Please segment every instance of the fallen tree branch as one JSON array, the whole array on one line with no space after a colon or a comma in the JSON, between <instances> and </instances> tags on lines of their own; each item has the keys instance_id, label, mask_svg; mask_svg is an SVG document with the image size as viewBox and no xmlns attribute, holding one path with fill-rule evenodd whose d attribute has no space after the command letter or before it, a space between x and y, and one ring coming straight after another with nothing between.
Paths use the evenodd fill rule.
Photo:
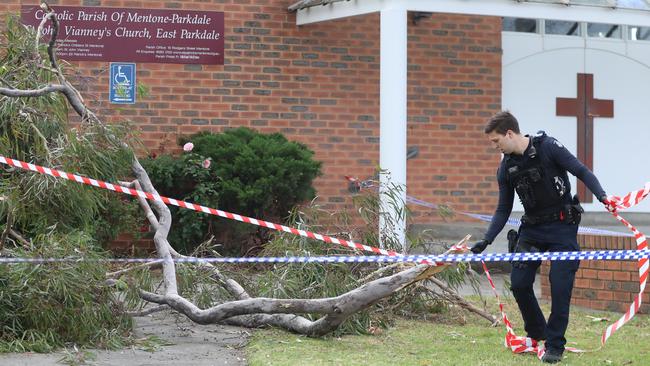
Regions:
<instances>
[{"instance_id":1,"label":"fallen tree branch","mask_svg":"<svg viewBox=\"0 0 650 366\"><path fill-rule=\"evenodd\" d=\"M206 270L210 271L211 277L219 283L236 299L241 300L250 298L250 296L242 286L234 280L226 277L212 263L200 262L195 264ZM137 196L138 201L153 229L157 232L160 225L157 218L153 212L149 203L149 201L139 196ZM138 180L130 182L120 182L121 185L131 188L141 190L143 189ZM187 256L182 255L179 253L167 242L166 244L173 258L187 258Z\"/></svg>"},{"instance_id":2,"label":"fallen tree branch","mask_svg":"<svg viewBox=\"0 0 650 366\"><path fill-rule=\"evenodd\" d=\"M285 299L255 298L244 300L233 301L215 306L208 309L201 309L180 296L167 294L162 295L141 291L141 297L148 301L160 304L166 304L185 315L192 320L200 324L207 324L221 322L230 318L245 315L249 316L233 321L242 324L246 318L249 322L256 318L255 325L259 325L260 319L275 319L276 324L288 329L301 329L301 333L312 336L320 336L328 333L335 329L351 315L365 308L413 283L429 277L433 275L432 267L428 265L418 265L388 277L384 277L368 283L339 296L331 298L313 299ZM251 316L258 313L269 314L326 314L316 321L310 321L304 318L296 320L297 324L286 324L287 317L281 318L275 318ZM293 316L289 319L299 319Z\"/></svg>"},{"instance_id":3,"label":"fallen tree branch","mask_svg":"<svg viewBox=\"0 0 650 366\"><path fill-rule=\"evenodd\" d=\"M162 305L154 309L170 308L183 314L195 322L202 324L216 323L235 324L250 327L268 325L276 325L305 335L320 336L330 332L355 313L366 308L416 282L429 278L445 266L432 266L425 264L411 266L400 272L373 280L339 296L319 299L286 299L252 298L240 284L224 275L213 264L203 263L198 265L210 271L212 276L237 300L216 305L203 310L189 300L179 294L174 259L185 257L174 250L167 240L172 221L169 208L161 201L138 200L155 232L153 239L160 262L147 263L141 266L162 265L162 294L140 290L141 299ZM53 10L46 4L40 5L47 13L38 29L35 44L35 52L40 60L38 48L44 24L50 20L53 24L53 30L47 48L51 70L58 78L58 84L53 84L30 90L19 90L11 88L0 88L0 95L11 97L32 97L45 95L49 93L61 93L75 112L81 117L83 122L87 122L104 129L110 143L124 148L128 148L125 142L116 138L109 129L86 105L78 90L68 82L60 67L56 58L56 41L59 30L59 24ZM147 173L140 163L137 157L133 155L131 169L137 181L130 183L137 188L154 195L159 195ZM302 316L302 314L322 314L319 319L312 321ZM115 275L133 270L134 267L113 273ZM115 279L109 278L106 283L117 283ZM382 275L385 271L375 274Z\"/></svg>"},{"instance_id":4,"label":"fallen tree branch","mask_svg":"<svg viewBox=\"0 0 650 366\"><path fill-rule=\"evenodd\" d=\"M2 77L0 77L0 82L6 86L7 88L12 89L16 89L14 88L13 88L9 82Z\"/></svg>"},{"instance_id":5,"label":"fallen tree branch","mask_svg":"<svg viewBox=\"0 0 650 366\"><path fill-rule=\"evenodd\" d=\"M113 278L132 271L137 270L144 268L157 269L161 267L161 262L159 261L151 261L153 262L149 262L136 265L120 270L106 273L106 277L109 278Z\"/></svg>"},{"instance_id":6,"label":"fallen tree branch","mask_svg":"<svg viewBox=\"0 0 650 366\"><path fill-rule=\"evenodd\" d=\"M442 281L432 276L429 280L435 284L444 291L447 296L449 300L465 309L478 315L490 321L492 326L497 326L501 321L495 316L475 306L467 301L450 288ZM430 288L426 290L432 291Z\"/></svg>"},{"instance_id":7,"label":"fallen tree branch","mask_svg":"<svg viewBox=\"0 0 650 366\"><path fill-rule=\"evenodd\" d=\"M9 209L7 212L6 226L1 235L0 236L0 250L2 250L4 246L4 244L11 229L13 224L13 215L11 209L11 205L9 205Z\"/></svg>"},{"instance_id":8,"label":"fallen tree branch","mask_svg":"<svg viewBox=\"0 0 650 366\"><path fill-rule=\"evenodd\" d=\"M11 236L20 243L23 248L28 250L31 249L31 243L25 239L17 232L13 229L10 229L9 232L10 236Z\"/></svg>"},{"instance_id":9,"label":"fallen tree branch","mask_svg":"<svg viewBox=\"0 0 650 366\"><path fill-rule=\"evenodd\" d=\"M155 232L159 226L158 220L146 199L138 195L136 197L140 206L145 211L145 216ZM143 190L139 180L135 180L131 182L120 182L120 186L121 185L125 187L134 189L139 190Z\"/></svg>"},{"instance_id":10,"label":"fallen tree branch","mask_svg":"<svg viewBox=\"0 0 650 366\"><path fill-rule=\"evenodd\" d=\"M364 283L369 280L376 277L383 275L385 272L399 268L402 269L412 264L398 262L390 265L380 267L380 268L361 279L356 282L359 283ZM461 253L457 248L461 247L467 243L472 236L468 234L454 245L448 250L444 254ZM443 269L447 268L448 264L437 264L437 268L436 272L442 271Z\"/></svg>"},{"instance_id":11,"label":"fallen tree branch","mask_svg":"<svg viewBox=\"0 0 650 366\"><path fill-rule=\"evenodd\" d=\"M138 311L130 311L124 312L128 315L135 317L140 317L145 316L162 311L170 309L168 305L159 305L157 306L156 306L145 309Z\"/></svg>"},{"instance_id":12,"label":"fallen tree branch","mask_svg":"<svg viewBox=\"0 0 650 366\"><path fill-rule=\"evenodd\" d=\"M398 262L389 265L383 266L364 277L356 281L357 284L360 284L365 283L370 280L374 278L378 277L389 271L391 271L399 268L403 269L405 267L405 263L402 263Z\"/></svg>"},{"instance_id":13,"label":"fallen tree branch","mask_svg":"<svg viewBox=\"0 0 650 366\"><path fill-rule=\"evenodd\" d=\"M43 96L50 93L58 92L62 93L67 96L66 93L70 93L66 86L58 84L49 84L51 85L44 86L38 89L24 89L4 88L0 88L0 94L9 97L34 97Z\"/></svg>"}]
</instances>

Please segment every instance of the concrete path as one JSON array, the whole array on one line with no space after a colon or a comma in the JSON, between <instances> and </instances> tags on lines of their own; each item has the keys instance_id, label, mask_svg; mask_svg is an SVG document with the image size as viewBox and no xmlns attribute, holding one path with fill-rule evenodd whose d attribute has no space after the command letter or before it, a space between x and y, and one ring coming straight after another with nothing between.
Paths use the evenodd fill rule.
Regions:
<instances>
[{"instance_id":1,"label":"concrete path","mask_svg":"<svg viewBox=\"0 0 650 366\"><path fill-rule=\"evenodd\" d=\"M242 328L217 325L197 325L183 317L166 312L137 318L134 329L136 338L142 338L155 335L171 345L162 346L154 352L133 348L114 351L89 350L97 355L97 359L88 364L100 366L161 366L184 365L200 366L247 365L243 350L250 334ZM66 355L62 352L47 354L25 353L0 354L0 365L23 366L42 366L63 365L60 360Z\"/></svg>"},{"instance_id":2,"label":"concrete path","mask_svg":"<svg viewBox=\"0 0 650 366\"><path fill-rule=\"evenodd\" d=\"M459 288L458 293L462 296L467 296L481 294L481 296L487 297L494 296L489 281L481 269L480 272L481 276L479 279L478 291L468 283L467 283ZM510 273L502 273L491 271L488 266L489 270L499 296L507 296L511 298L512 294L509 287L510 281ZM539 300L541 294L541 279L539 273L534 284L534 291Z\"/></svg>"}]
</instances>

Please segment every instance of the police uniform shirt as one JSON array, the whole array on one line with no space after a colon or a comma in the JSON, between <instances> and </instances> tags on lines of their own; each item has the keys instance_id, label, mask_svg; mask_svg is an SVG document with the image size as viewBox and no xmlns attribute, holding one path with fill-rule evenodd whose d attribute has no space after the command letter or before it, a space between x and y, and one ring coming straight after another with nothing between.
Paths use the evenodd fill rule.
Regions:
<instances>
[{"instance_id":1,"label":"police uniform shirt","mask_svg":"<svg viewBox=\"0 0 650 366\"><path fill-rule=\"evenodd\" d=\"M531 165L530 154L534 138L539 139L535 144L536 157L543 168L556 173L554 183L557 189L563 189L562 200L569 205L571 201L571 187L566 172L570 172L579 179L598 197L606 195L598 180L590 170L585 166L559 142L541 132L534 137L527 135L530 139L529 144L523 155L509 154L502 160L497 173L497 177L499 189L499 199L495 213L487 232L484 238L492 242L504 226L512 211L515 189L508 179L506 168L507 158L526 167ZM572 241L576 241L577 225L558 221L536 224L522 224L520 233L521 237L540 241L553 242L559 242L564 241L572 237Z\"/></svg>"}]
</instances>

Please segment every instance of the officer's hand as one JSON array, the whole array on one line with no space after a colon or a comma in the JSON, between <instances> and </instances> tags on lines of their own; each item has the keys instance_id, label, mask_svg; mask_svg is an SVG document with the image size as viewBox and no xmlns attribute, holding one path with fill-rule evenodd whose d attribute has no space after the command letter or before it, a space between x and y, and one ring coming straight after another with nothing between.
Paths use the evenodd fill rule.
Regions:
<instances>
[{"instance_id":1,"label":"officer's hand","mask_svg":"<svg viewBox=\"0 0 650 366\"><path fill-rule=\"evenodd\" d=\"M475 254L479 254L483 252L490 243L488 240L484 239L483 239L474 244L471 248L471 252Z\"/></svg>"},{"instance_id":2,"label":"officer's hand","mask_svg":"<svg viewBox=\"0 0 650 366\"><path fill-rule=\"evenodd\" d=\"M611 212L615 212L617 210L616 207L616 201L615 197L610 198L609 199L607 195L602 195L604 196L599 197L599 201L604 204L607 210Z\"/></svg>"}]
</instances>

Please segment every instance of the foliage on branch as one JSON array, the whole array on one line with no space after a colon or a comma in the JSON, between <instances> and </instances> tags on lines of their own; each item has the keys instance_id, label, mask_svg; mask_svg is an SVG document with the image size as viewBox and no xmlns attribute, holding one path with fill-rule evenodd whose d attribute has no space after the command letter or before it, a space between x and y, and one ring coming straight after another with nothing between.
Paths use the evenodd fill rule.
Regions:
<instances>
[{"instance_id":1,"label":"foliage on branch","mask_svg":"<svg viewBox=\"0 0 650 366\"><path fill-rule=\"evenodd\" d=\"M112 289L105 284L106 266L91 261L65 264L28 264L0 265L0 351L50 351L70 343L103 347L117 347L131 328L131 320L125 317L113 296ZM106 256L100 251L101 245L116 234L131 227L135 221L132 214L135 206L114 193L23 170L1 166L0 171L0 255L11 257L61 257L98 259ZM34 97L15 97L4 95L0 97L0 155L36 164L113 182L128 175L134 153L115 142L115 138L130 140L125 125L105 127L83 121L72 124L69 119L68 102L61 93L45 93ZM42 61L47 58L44 46L39 49L40 56L34 48L35 33L24 27L14 18L9 18L0 61L0 82L3 88L10 90L38 89L58 81L51 67Z\"/></svg>"},{"instance_id":2,"label":"foliage on branch","mask_svg":"<svg viewBox=\"0 0 650 366\"><path fill-rule=\"evenodd\" d=\"M302 263L298 264L276 264L259 275L258 283L260 295L277 298L314 298L335 297L372 279L405 269L413 265L408 263L398 264L391 270L380 274L376 272L387 265L374 263ZM290 226L305 230L324 233L397 252L402 252L402 243L394 233L383 232L381 243L377 230L379 217L383 216L387 228L395 225L395 218L380 211L380 205L378 193L367 189L353 198L353 213L345 211L330 213L313 204L292 213ZM377 332L379 328L387 326L398 317L425 319L447 310L449 303L432 291L433 285L425 280L422 284L405 288L371 306L355 313L332 334L365 334ZM351 256L368 254L346 247L287 234L279 234L266 247L262 254L266 256L295 256L340 255ZM467 266L463 263L449 267L436 275L453 286L464 282ZM400 187L392 186L384 191L389 207L399 207ZM429 238L425 232L416 237L406 236L412 250L420 250ZM398 213L410 226L410 213L406 208Z\"/></svg>"},{"instance_id":3,"label":"foliage on branch","mask_svg":"<svg viewBox=\"0 0 650 366\"><path fill-rule=\"evenodd\" d=\"M91 261L35 265L30 263L7 265L0 265L0 352L23 352L27 351L48 352L64 346L67 342L80 346L92 345L106 348L114 348L120 346L122 337L130 333L131 319L123 314L122 310L111 288L103 285L107 268L104 264L93 260L106 258L105 253L97 250L97 245L92 238L80 232L64 235L52 234L35 237L35 245L29 250L18 248L11 250L11 254L18 257L35 258L41 257L76 258L85 258Z\"/></svg>"},{"instance_id":4,"label":"foliage on branch","mask_svg":"<svg viewBox=\"0 0 650 366\"><path fill-rule=\"evenodd\" d=\"M0 97L0 155L28 162L113 182L129 174L129 167L133 156L131 151L113 143L109 135L128 140L126 125L111 126L107 129L84 123L72 125L68 119L68 107L65 99L58 93L51 93L40 97L22 98ZM28 237L44 232L55 226L59 232L82 230L94 235L100 233L103 237L115 235L118 230L129 228L129 208L122 204L119 197L113 193L48 176L3 166L0 172L0 196L5 198L0 205L0 220L5 221L9 217L15 227ZM0 60L0 79L3 83L17 89L34 89L53 82L52 72L42 65L33 52L34 33L17 23L15 19L9 18L4 55ZM107 227L115 230L108 232Z\"/></svg>"}]
</instances>

